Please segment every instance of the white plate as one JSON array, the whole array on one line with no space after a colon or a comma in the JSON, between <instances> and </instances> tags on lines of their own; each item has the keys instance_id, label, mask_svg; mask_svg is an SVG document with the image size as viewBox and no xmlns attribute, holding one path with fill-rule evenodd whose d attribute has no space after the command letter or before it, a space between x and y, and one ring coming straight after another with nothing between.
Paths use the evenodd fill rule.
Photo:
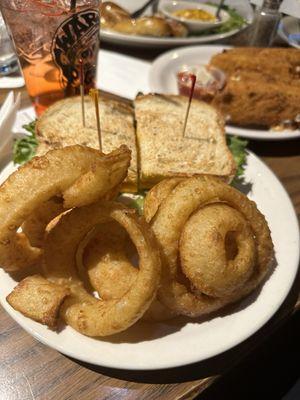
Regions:
<instances>
[{"instance_id":1,"label":"white plate","mask_svg":"<svg viewBox=\"0 0 300 400\"><path fill-rule=\"evenodd\" d=\"M132 47L162 48L166 48L189 45L194 44L207 43L212 42L230 37L231 37L241 30L234 30L221 34L215 34L196 37L197 36L191 36L183 38L161 38L141 36L127 35L115 32L101 29L100 34L100 38L105 42L120 45L124 45Z\"/></svg>"},{"instance_id":2,"label":"white plate","mask_svg":"<svg viewBox=\"0 0 300 400\"><path fill-rule=\"evenodd\" d=\"M183 65L207 64L211 60L212 56L221 52L225 49L230 48L230 46L211 45L209 46L193 46L171 50L158 57L153 63L149 76L149 83L151 91L158 93L178 94L176 75ZM226 125L226 132L232 134L251 139L270 140L285 140L300 137L300 129L279 131L258 129L252 129L236 127L230 125Z\"/></svg>"},{"instance_id":3,"label":"white plate","mask_svg":"<svg viewBox=\"0 0 300 400\"><path fill-rule=\"evenodd\" d=\"M78 333L69 326L57 333L21 315L10 307L5 299L17 283L9 274L0 269L0 301L3 307L14 320L30 334L43 343L69 356L82 361L101 366L123 369L148 370L176 367L204 360L221 353L235 346L252 335L268 321L278 309L286 297L293 283L297 270L299 258L299 233L296 215L290 200L282 185L268 167L254 155L250 153L245 175L247 182L251 182L252 190L249 197L257 202L259 208L265 215L270 227L276 252L277 266L260 291L255 293L236 306L226 315L221 315L208 319L204 322L190 322L186 324L180 324L175 320L169 323L154 324L138 323L126 332L100 340L89 338ZM5 168L0 176L2 182L13 170L12 163Z\"/></svg>"},{"instance_id":4,"label":"white plate","mask_svg":"<svg viewBox=\"0 0 300 400\"><path fill-rule=\"evenodd\" d=\"M190 36L186 38L160 38L128 35L102 29L100 31L100 37L104 42L133 47L162 48L166 48L196 44L213 42L215 41L224 39L232 36L246 27L246 25L240 29L236 29L222 34L213 34L202 36ZM253 12L251 6L246 2L242 2L238 0L227 0L226 4L236 9L241 16L243 16L247 23L251 23L253 18ZM121 1L123 2L117 1L120 5L129 10L129 6L126 5L126 1ZM197 4L207 2L207 0L197 0ZM211 3L217 3L219 0L212 0ZM135 3L135 7L131 7L131 11L137 8Z\"/></svg>"}]
</instances>

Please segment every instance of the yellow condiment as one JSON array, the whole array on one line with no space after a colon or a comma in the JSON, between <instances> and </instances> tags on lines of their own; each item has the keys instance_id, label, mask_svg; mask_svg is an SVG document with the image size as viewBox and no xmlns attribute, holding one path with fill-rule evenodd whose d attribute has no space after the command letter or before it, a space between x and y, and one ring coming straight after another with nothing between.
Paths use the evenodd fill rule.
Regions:
<instances>
[{"instance_id":1,"label":"yellow condiment","mask_svg":"<svg viewBox=\"0 0 300 400\"><path fill-rule=\"evenodd\" d=\"M211 22L215 21L216 19L214 15L204 10L198 9L181 9L174 12L173 11L173 15L177 17L193 20L197 20Z\"/></svg>"}]
</instances>

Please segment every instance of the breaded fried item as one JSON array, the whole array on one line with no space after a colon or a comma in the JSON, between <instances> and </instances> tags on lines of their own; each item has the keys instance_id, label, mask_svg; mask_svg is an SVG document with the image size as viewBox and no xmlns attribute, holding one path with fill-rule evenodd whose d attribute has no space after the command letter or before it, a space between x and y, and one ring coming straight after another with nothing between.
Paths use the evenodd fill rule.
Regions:
<instances>
[{"instance_id":1,"label":"breaded fried item","mask_svg":"<svg viewBox=\"0 0 300 400\"><path fill-rule=\"evenodd\" d=\"M228 119L232 124L243 126L267 126L267 127L279 125L284 121L289 120L294 120L297 115L300 114L300 86L296 87L286 83L280 82L263 74L256 72L243 72L234 74L228 79L227 84L223 91L216 95L212 102Z\"/></svg>"},{"instance_id":2,"label":"breaded fried item","mask_svg":"<svg viewBox=\"0 0 300 400\"><path fill-rule=\"evenodd\" d=\"M60 307L65 299L70 293L68 289L50 282L46 279L39 275L33 275L22 280L6 298L8 303L16 310L20 312L27 317L53 328L56 327Z\"/></svg>"},{"instance_id":3,"label":"breaded fried item","mask_svg":"<svg viewBox=\"0 0 300 400\"><path fill-rule=\"evenodd\" d=\"M216 95L212 102L228 119L230 123L242 126L252 126L269 127L280 125L285 121L293 121L300 112L300 51L295 49L273 48L234 48L212 57L210 64L224 71L227 76L227 83L223 90Z\"/></svg>"},{"instance_id":4,"label":"breaded fried item","mask_svg":"<svg viewBox=\"0 0 300 400\"><path fill-rule=\"evenodd\" d=\"M237 72L261 72L277 79L287 82L295 79L299 84L300 78L300 53L298 49L272 48L247 48L236 48L225 51L212 57L210 64L221 69L226 73L230 75Z\"/></svg>"}]
</instances>

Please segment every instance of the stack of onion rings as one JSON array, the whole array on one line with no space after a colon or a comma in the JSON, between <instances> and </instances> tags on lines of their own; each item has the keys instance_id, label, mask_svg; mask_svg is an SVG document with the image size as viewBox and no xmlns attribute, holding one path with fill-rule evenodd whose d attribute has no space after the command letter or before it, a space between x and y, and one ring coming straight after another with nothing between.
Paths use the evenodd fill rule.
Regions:
<instances>
[{"instance_id":1,"label":"stack of onion rings","mask_svg":"<svg viewBox=\"0 0 300 400\"><path fill-rule=\"evenodd\" d=\"M25 315L55 328L59 314L69 326L83 334L94 337L111 335L125 330L141 318L150 321L163 321L178 315L197 317L208 314L243 298L261 283L271 267L274 254L269 228L264 217L246 196L217 178L210 176L187 178L173 178L162 181L148 192L144 205L144 217L137 216L135 211L112 201L126 175L130 160L130 151L124 146L107 155L83 146L72 146L51 151L42 157L37 157L10 176L0 188L0 264L7 271L17 271L36 264L43 264L43 276L26 277L7 298L10 304Z\"/></svg>"},{"instance_id":2,"label":"stack of onion rings","mask_svg":"<svg viewBox=\"0 0 300 400\"><path fill-rule=\"evenodd\" d=\"M71 295L64 303L61 310L61 314L65 322L81 333L90 336L104 336L113 334L124 330L135 323L147 310L155 297L160 279L160 256L154 236L143 219L137 217L134 211L116 203L108 203L102 202L74 209L62 216L58 222L46 237L44 246L45 264L45 276L52 282L67 288L71 291ZM138 252L139 258L139 269L135 280L129 289L121 298L108 300L96 299L86 290L76 270L76 252L81 241L97 224L105 224L115 220L127 231Z\"/></svg>"},{"instance_id":3,"label":"stack of onion rings","mask_svg":"<svg viewBox=\"0 0 300 400\"><path fill-rule=\"evenodd\" d=\"M158 293L158 298L164 305L178 313L192 317L198 317L219 309L244 297L256 288L263 280L270 269L273 258L273 246L269 229L264 217L258 210L254 202L250 201L246 196L217 178L210 176L204 176L185 179L177 178L163 181L150 190L146 198L144 209L146 219L151 225L160 246L162 257L162 283Z\"/></svg>"},{"instance_id":4,"label":"stack of onion rings","mask_svg":"<svg viewBox=\"0 0 300 400\"><path fill-rule=\"evenodd\" d=\"M22 269L37 263L41 255L41 250L31 246L26 235L22 233L16 233L18 229L28 217L32 216L36 208L55 196L63 196L63 207L66 209L91 203L106 195L110 191L115 189L125 178L130 161L130 151L125 145L109 154L105 155L96 150L86 147L77 145L51 151L42 157L36 157L10 176L0 187L0 265L7 271L12 271Z\"/></svg>"}]
</instances>

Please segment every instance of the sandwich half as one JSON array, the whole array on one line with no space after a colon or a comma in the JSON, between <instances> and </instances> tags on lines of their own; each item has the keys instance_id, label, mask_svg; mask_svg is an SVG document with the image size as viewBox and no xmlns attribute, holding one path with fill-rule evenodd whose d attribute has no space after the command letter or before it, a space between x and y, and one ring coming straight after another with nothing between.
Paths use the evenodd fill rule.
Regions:
<instances>
[{"instance_id":1,"label":"sandwich half","mask_svg":"<svg viewBox=\"0 0 300 400\"><path fill-rule=\"evenodd\" d=\"M136 96L135 105L136 131L138 144L140 188L150 188L165 177L181 176L185 177L194 175L209 174L218 176L228 181L235 175L236 166L233 157L226 144L224 124L224 119L215 108L204 102L193 100L191 106L185 134L183 137L183 130L188 101L187 97L168 95L149 94Z\"/></svg>"},{"instance_id":2,"label":"sandwich half","mask_svg":"<svg viewBox=\"0 0 300 400\"><path fill-rule=\"evenodd\" d=\"M40 155L53 148L58 148L70 145L79 144L99 149L99 145L94 104L93 100L87 95L84 99L86 128L82 125L81 96L76 96L56 102L46 110L38 120L36 126L36 132L39 143L37 154ZM100 114L102 145L102 149L104 153L108 153L117 148L122 144L126 144L131 151L131 164L128 171L128 175L122 186L122 190L132 192L136 192L138 183L136 141L133 109L128 105L112 100L100 98Z\"/></svg>"}]
</instances>

